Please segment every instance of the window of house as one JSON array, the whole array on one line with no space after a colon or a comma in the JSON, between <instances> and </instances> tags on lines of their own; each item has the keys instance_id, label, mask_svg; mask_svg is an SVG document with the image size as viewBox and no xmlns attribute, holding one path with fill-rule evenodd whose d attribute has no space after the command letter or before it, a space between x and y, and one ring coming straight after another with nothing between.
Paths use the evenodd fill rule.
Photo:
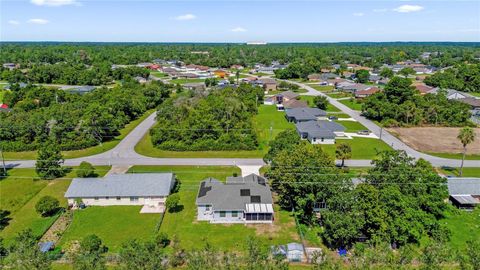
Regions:
<instances>
[{"instance_id":1,"label":"window of house","mask_svg":"<svg viewBox=\"0 0 480 270\"><path fill-rule=\"evenodd\" d=\"M238 217L238 212L236 211L232 211L232 217Z\"/></svg>"},{"instance_id":2,"label":"window of house","mask_svg":"<svg viewBox=\"0 0 480 270\"><path fill-rule=\"evenodd\" d=\"M121 200L121 197L116 197L116 200L119 201Z\"/></svg>"},{"instance_id":3,"label":"window of house","mask_svg":"<svg viewBox=\"0 0 480 270\"><path fill-rule=\"evenodd\" d=\"M94 200L97 201L100 199L98 197L94 197Z\"/></svg>"},{"instance_id":4,"label":"window of house","mask_svg":"<svg viewBox=\"0 0 480 270\"><path fill-rule=\"evenodd\" d=\"M220 217L226 217L226 211L220 211Z\"/></svg>"},{"instance_id":5,"label":"window of house","mask_svg":"<svg viewBox=\"0 0 480 270\"><path fill-rule=\"evenodd\" d=\"M105 197L106 200L109 200L109 197Z\"/></svg>"},{"instance_id":6,"label":"window of house","mask_svg":"<svg viewBox=\"0 0 480 270\"><path fill-rule=\"evenodd\" d=\"M324 140L324 138L321 138L321 142L325 141Z\"/></svg>"},{"instance_id":7,"label":"window of house","mask_svg":"<svg viewBox=\"0 0 480 270\"><path fill-rule=\"evenodd\" d=\"M314 204L314 208L317 209L326 209L327 207L326 203L325 201L321 201L319 202L315 202Z\"/></svg>"},{"instance_id":8,"label":"window of house","mask_svg":"<svg viewBox=\"0 0 480 270\"><path fill-rule=\"evenodd\" d=\"M205 207L205 211L210 211L211 209L212 208L208 205L206 206Z\"/></svg>"},{"instance_id":9,"label":"window of house","mask_svg":"<svg viewBox=\"0 0 480 270\"><path fill-rule=\"evenodd\" d=\"M130 197L130 201L133 202L137 202L138 201L138 197Z\"/></svg>"}]
</instances>

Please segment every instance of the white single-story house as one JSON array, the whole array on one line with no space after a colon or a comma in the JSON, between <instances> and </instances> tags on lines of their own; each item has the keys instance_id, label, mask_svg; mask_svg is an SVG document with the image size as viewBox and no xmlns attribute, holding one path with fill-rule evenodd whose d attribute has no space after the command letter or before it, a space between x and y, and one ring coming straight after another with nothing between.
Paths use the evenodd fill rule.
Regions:
<instances>
[{"instance_id":1,"label":"white single-story house","mask_svg":"<svg viewBox=\"0 0 480 270\"><path fill-rule=\"evenodd\" d=\"M308 140L312 144L334 144L336 137L345 137L345 129L342 125L332 121L321 120L319 121L310 121L300 122L296 123L296 129L298 134L300 135L301 139Z\"/></svg>"},{"instance_id":2,"label":"white single-story house","mask_svg":"<svg viewBox=\"0 0 480 270\"><path fill-rule=\"evenodd\" d=\"M65 195L70 206L76 206L80 200L85 206L101 206L124 205L144 205L142 212L163 212L166 199L175 185L175 175L172 173L143 173L141 174L116 174L107 176L103 178L77 178L73 179Z\"/></svg>"},{"instance_id":3,"label":"white single-story house","mask_svg":"<svg viewBox=\"0 0 480 270\"><path fill-rule=\"evenodd\" d=\"M265 178L254 174L243 177L228 177L225 184L216 179L209 178L201 182L196 200L197 210L197 220L202 221L208 221L211 223L272 223L274 218L273 202L271 190Z\"/></svg>"}]
</instances>

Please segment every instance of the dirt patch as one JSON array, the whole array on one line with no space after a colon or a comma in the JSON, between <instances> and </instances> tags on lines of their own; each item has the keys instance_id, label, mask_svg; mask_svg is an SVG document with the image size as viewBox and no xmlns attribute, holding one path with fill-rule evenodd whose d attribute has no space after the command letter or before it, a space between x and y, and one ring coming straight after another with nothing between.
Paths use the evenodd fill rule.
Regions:
<instances>
[{"instance_id":1,"label":"dirt patch","mask_svg":"<svg viewBox=\"0 0 480 270\"><path fill-rule=\"evenodd\" d=\"M463 153L463 147L457 138L460 128L440 127L417 127L415 128L389 128L387 130L393 133L405 143L416 150L423 152L442 153ZM480 128L475 128L476 137L474 142L467 146L467 154L476 154L480 153Z\"/></svg>"}]
</instances>

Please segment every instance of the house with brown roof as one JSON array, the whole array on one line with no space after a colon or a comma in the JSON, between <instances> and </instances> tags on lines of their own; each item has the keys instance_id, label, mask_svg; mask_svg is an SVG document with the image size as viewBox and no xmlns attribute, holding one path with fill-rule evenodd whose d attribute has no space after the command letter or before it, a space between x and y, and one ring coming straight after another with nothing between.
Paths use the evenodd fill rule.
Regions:
<instances>
[{"instance_id":1,"label":"house with brown roof","mask_svg":"<svg viewBox=\"0 0 480 270\"><path fill-rule=\"evenodd\" d=\"M371 87L363 90L359 90L355 92L355 98L359 99L366 98L372 95L381 91L382 90L376 87Z\"/></svg>"},{"instance_id":2,"label":"house with brown roof","mask_svg":"<svg viewBox=\"0 0 480 270\"><path fill-rule=\"evenodd\" d=\"M414 85L416 89L420 92L421 95L424 95L428 93L432 93L433 92L435 88L422 83Z\"/></svg>"},{"instance_id":3,"label":"house with brown roof","mask_svg":"<svg viewBox=\"0 0 480 270\"><path fill-rule=\"evenodd\" d=\"M263 78L258 80L261 84L265 91L266 92L273 91L277 90L277 83L275 79L269 78Z\"/></svg>"}]
</instances>

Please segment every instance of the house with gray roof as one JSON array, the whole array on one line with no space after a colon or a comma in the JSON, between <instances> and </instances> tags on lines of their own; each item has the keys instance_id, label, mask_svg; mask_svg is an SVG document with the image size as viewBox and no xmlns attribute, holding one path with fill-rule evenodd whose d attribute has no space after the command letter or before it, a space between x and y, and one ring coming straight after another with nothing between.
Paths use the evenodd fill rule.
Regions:
<instances>
[{"instance_id":1,"label":"house with gray roof","mask_svg":"<svg viewBox=\"0 0 480 270\"><path fill-rule=\"evenodd\" d=\"M285 110L285 118L290 122L297 123L316 120L322 119L326 119L327 114L326 111L316 108L303 107L301 108L290 108Z\"/></svg>"},{"instance_id":2,"label":"house with gray roof","mask_svg":"<svg viewBox=\"0 0 480 270\"><path fill-rule=\"evenodd\" d=\"M80 202L87 206L101 206L124 205L143 205L142 212L148 212L152 213L163 212L166 199L175 185L175 175L172 173L143 173L139 174L115 174L107 176L103 178L74 178L65 194L69 205L75 207Z\"/></svg>"},{"instance_id":3,"label":"house with gray roof","mask_svg":"<svg viewBox=\"0 0 480 270\"><path fill-rule=\"evenodd\" d=\"M228 177L225 183L213 178L208 178L201 182L197 196L196 202L197 208L197 220L202 221L208 221L211 223L272 223L274 218L273 201L271 191L266 179L255 174L251 174L244 177Z\"/></svg>"},{"instance_id":4,"label":"house with gray roof","mask_svg":"<svg viewBox=\"0 0 480 270\"><path fill-rule=\"evenodd\" d=\"M480 205L480 178L473 178L451 177L453 178L448 178L447 183L449 195L449 199L453 205L461 209L469 210L473 210L476 206Z\"/></svg>"},{"instance_id":5,"label":"house with gray roof","mask_svg":"<svg viewBox=\"0 0 480 270\"><path fill-rule=\"evenodd\" d=\"M335 122L331 121L323 120L318 121L312 121L300 122L296 124L296 129L301 138L308 141L313 144L334 144L336 137L341 137L345 136L345 127Z\"/></svg>"}]
</instances>

